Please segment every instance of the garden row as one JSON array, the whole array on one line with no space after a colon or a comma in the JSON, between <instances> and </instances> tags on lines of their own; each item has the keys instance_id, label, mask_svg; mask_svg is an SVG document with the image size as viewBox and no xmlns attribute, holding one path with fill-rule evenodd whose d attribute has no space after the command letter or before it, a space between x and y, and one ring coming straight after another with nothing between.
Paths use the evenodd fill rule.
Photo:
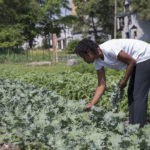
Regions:
<instances>
[{"instance_id":1,"label":"garden row","mask_svg":"<svg viewBox=\"0 0 150 150\"><path fill-rule=\"evenodd\" d=\"M96 74L86 73L80 74L82 73L76 72L68 71L56 73L49 73L48 68L47 70L29 71L25 70L25 71L13 68L9 69L4 69L3 67L3 71L0 71L0 76L7 79L8 78L15 80L13 79L22 79L25 83L39 87L44 87L48 89L48 90L55 91L60 95L67 99L81 100L82 99L86 100L87 104L91 99L92 98L95 91L95 89L97 85L97 78ZM109 70L105 73L107 74L106 79L107 77L107 86L105 92L100 100L98 104L98 106L100 105L107 109L108 110L112 110L111 102L110 101L114 98L116 97L117 88L116 86L119 82L123 75L123 73L118 73L118 75L114 76ZM118 104L118 109L117 107L116 112L122 111L127 113L126 114L128 115L127 89L125 89L124 92L123 98L121 99L121 103ZM149 100L148 109L148 118L150 118L150 102Z\"/></svg>"},{"instance_id":2,"label":"garden row","mask_svg":"<svg viewBox=\"0 0 150 150\"><path fill-rule=\"evenodd\" d=\"M72 100L68 100L62 97L57 95L54 91L50 91L43 87L39 88L33 86L25 85L22 81L18 80L11 81L11 80L0 78L0 135L0 143L4 142L13 146L18 146L22 149L26 149L28 150L32 149L57 150L82 150L127 150L150 150L150 125L145 126L143 129L139 129L137 125L132 125L126 126L124 123L126 120L125 114L121 112L117 113L111 112L99 107L92 107L91 112L86 112L85 107L86 101L82 100L78 101Z\"/></svg>"}]
</instances>

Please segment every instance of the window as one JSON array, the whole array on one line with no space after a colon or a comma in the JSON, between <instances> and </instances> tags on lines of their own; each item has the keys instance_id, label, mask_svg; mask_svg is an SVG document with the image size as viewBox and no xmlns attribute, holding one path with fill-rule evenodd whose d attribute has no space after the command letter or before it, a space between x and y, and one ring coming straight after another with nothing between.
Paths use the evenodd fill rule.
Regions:
<instances>
[{"instance_id":1,"label":"window","mask_svg":"<svg viewBox=\"0 0 150 150\"><path fill-rule=\"evenodd\" d=\"M129 38L129 32L126 32L126 38Z\"/></svg>"},{"instance_id":2,"label":"window","mask_svg":"<svg viewBox=\"0 0 150 150\"><path fill-rule=\"evenodd\" d=\"M66 48L66 39L64 39L63 42L63 48Z\"/></svg>"},{"instance_id":3,"label":"window","mask_svg":"<svg viewBox=\"0 0 150 150\"><path fill-rule=\"evenodd\" d=\"M125 7L125 12L129 12L129 4L126 4Z\"/></svg>"},{"instance_id":4,"label":"window","mask_svg":"<svg viewBox=\"0 0 150 150\"><path fill-rule=\"evenodd\" d=\"M59 40L58 43L58 49L62 49L61 44L61 40Z\"/></svg>"},{"instance_id":5,"label":"window","mask_svg":"<svg viewBox=\"0 0 150 150\"><path fill-rule=\"evenodd\" d=\"M129 15L128 18L128 25L131 25L132 24L131 15Z\"/></svg>"},{"instance_id":6,"label":"window","mask_svg":"<svg viewBox=\"0 0 150 150\"><path fill-rule=\"evenodd\" d=\"M137 37L137 33L138 35L137 30L137 28L134 24L131 29L132 31L132 36L135 40Z\"/></svg>"},{"instance_id":7,"label":"window","mask_svg":"<svg viewBox=\"0 0 150 150\"><path fill-rule=\"evenodd\" d=\"M135 40L137 36L137 31L136 32L135 30L133 34Z\"/></svg>"},{"instance_id":8,"label":"window","mask_svg":"<svg viewBox=\"0 0 150 150\"><path fill-rule=\"evenodd\" d=\"M60 38L61 37L61 33L59 33L58 35L57 33L57 38Z\"/></svg>"},{"instance_id":9,"label":"window","mask_svg":"<svg viewBox=\"0 0 150 150\"><path fill-rule=\"evenodd\" d=\"M124 18L123 17L119 18L119 20L120 30L123 30L124 26Z\"/></svg>"}]
</instances>

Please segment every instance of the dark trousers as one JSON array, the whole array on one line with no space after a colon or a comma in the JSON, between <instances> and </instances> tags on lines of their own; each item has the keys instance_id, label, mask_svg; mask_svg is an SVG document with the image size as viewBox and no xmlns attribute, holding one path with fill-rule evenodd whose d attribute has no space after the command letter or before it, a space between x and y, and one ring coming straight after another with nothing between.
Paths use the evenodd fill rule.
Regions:
<instances>
[{"instance_id":1,"label":"dark trousers","mask_svg":"<svg viewBox=\"0 0 150 150\"><path fill-rule=\"evenodd\" d=\"M148 94L150 87L150 59L143 62L137 64L133 71L131 76L130 79L128 90L128 97L129 115L129 123L132 124L140 124L140 127L143 127L146 123L147 119L147 108Z\"/></svg>"}]
</instances>

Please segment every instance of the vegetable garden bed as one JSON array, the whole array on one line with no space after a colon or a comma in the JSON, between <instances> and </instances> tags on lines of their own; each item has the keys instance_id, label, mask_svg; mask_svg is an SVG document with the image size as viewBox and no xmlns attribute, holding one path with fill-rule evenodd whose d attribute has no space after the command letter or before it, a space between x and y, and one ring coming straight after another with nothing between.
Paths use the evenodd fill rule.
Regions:
<instances>
[{"instance_id":1,"label":"vegetable garden bed","mask_svg":"<svg viewBox=\"0 0 150 150\"><path fill-rule=\"evenodd\" d=\"M19 80L12 81L7 79L7 80L0 78L0 135L0 143L4 142L12 145L13 146L18 146L22 149L28 149L67 150L88 150L133 150L150 150L150 125L145 126L143 129L139 129L137 125L132 125L126 126L124 122L127 120L123 112L115 113L106 110L98 107L92 107L90 112L85 112L85 106L86 102L83 100L78 101L72 100L68 100L58 95L53 91L49 91L45 88L38 88L34 86L30 86L25 84Z\"/></svg>"}]
</instances>

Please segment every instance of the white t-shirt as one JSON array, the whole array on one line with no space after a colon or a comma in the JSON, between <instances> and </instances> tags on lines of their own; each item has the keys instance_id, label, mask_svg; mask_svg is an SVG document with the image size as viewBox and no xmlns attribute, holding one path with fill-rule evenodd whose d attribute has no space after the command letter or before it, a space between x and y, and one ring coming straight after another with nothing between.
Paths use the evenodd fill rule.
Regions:
<instances>
[{"instance_id":1,"label":"white t-shirt","mask_svg":"<svg viewBox=\"0 0 150 150\"><path fill-rule=\"evenodd\" d=\"M134 58L136 61L136 63L139 63L147 60L150 59L150 44L147 43L143 41L132 39L114 39L107 41L100 45L99 46L104 56L104 60L103 60L99 58L94 60L94 64L97 71L103 67L107 67L109 68L118 70L126 68L128 66L124 63L119 61L117 58L118 55L121 50L123 51Z\"/></svg>"}]
</instances>

